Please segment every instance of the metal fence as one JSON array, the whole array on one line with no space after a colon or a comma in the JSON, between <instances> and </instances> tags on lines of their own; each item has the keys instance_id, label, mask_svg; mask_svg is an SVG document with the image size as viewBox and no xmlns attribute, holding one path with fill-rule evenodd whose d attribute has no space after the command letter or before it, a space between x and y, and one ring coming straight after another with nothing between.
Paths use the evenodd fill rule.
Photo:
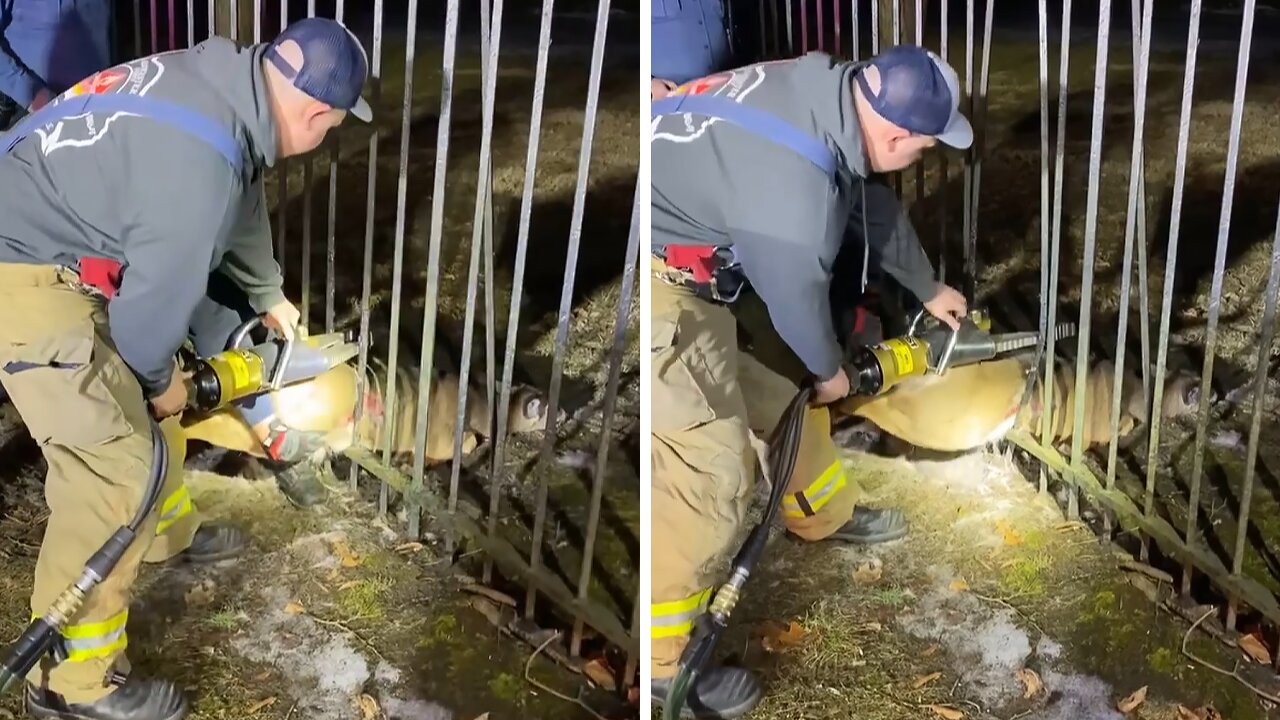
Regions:
<instances>
[{"instance_id":1,"label":"metal fence","mask_svg":"<svg viewBox=\"0 0 1280 720\"><path fill-rule=\"evenodd\" d=\"M1015 432L1010 439L1038 461L1040 490L1047 491L1053 478L1067 482L1065 512L1072 521L1082 516L1080 492L1100 513L1097 530L1157 569L1170 585L1163 603L1230 644L1237 643L1242 616L1269 626L1267 643L1280 623L1280 567L1270 547L1280 539L1268 536L1254 507L1263 496L1276 508L1277 476L1259 458L1264 417L1277 418L1266 402L1276 394L1268 385L1280 292L1280 215L1247 238L1257 242L1262 270L1251 288L1252 304L1236 314L1261 310L1261 319L1233 358L1247 378L1232 392L1215 396L1225 280L1239 170L1256 0L1246 0L1239 12L1239 41L1221 185L1210 186L1212 203L1221 202L1201 338L1191 349L1202 353L1194 428L1162 420L1174 324L1197 300L1176 288L1185 269L1178 257L1188 173L1194 81L1197 75L1203 0L1190 0L1184 52L1171 49L1165 56L1184 60L1175 149L1161 146L1164 161L1175 155L1165 208L1152 218L1147 196L1153 159L1147 135L1154 1L1130 0L1128 38L1111 25L1127 8L1100 0L1094 48L1092 91L1070 92L1071 55L1085 50L1071 40L1072 0L1038 1L1038 153L1039 177L1038 253L1030 231L1018 248L1039 265L1038 308L1016 306L997 272L983 278L978 260L979 198L984 160L989 162L987 97L992 60L994 1L889 0L760 0L740 24L735 38L740 49L760 58L790 57L812 49L861 60L905 36L930 47L958 68L967 96L962 102L975 126L976 140L956 178L944 155L913 169L915 205L931 194L940 228L936 253L939 276L945 280L948 255L960 246L966 295L1011 305L1007 313L1044 330L1075 311L1080 319L1078 341L1057 346L1049 334L1035 361L1049 379L1058 363L1074 363L1076 383L1071 449L1066 458L1054 448L1048 421L1054 401L1052 382L1044 382L1042 421L1037 435ZM1108 146L1127 150L1127 204L1122 232L1116 224L1100 227L1104 127L1110 126L1108 87L1118 79L1133 86L1131 130L1108 135ZM1108 444L1096 456L1083 445L1085 385L1090 360L1111 353L1115 363ZM1140 363L1142 392L1150 418L1145 441L1130 453L1120 449L1121 385L1126 363ZM1090 104L1087 153L1068 153L1069 99ZM1118 270L1098 281L1099 239L1117 239L1124 236ZM1210 440L1224 431L1247 425L1247 436L1234 451L1236 467L1212 450ZM1080 186L1085 196L1082 239L1071 238L1063 212ZM1190 481L1171 499L1165 496L1178 479L1174 459L1189 449ZM1156 224L1167 227L1163 268L1151 261ZM1211 463L1221 499L1205 510L1206 462ZM1105 316L1094 304L1103 298L1115 306L1114 329L1094 323ZM1056 113L1052 113L1051 54L1058 49ZM959 210L946 194L953 180L962 190ZM1263 202L1268 219L1275 208L1272 183ZM993 232L1004 218L983 218L984 232ZM1087 160L1087 173L1071 175L1070 164ZM1004 260L987 247L983 259L994 264ZM958 37L957 12L963 12L964 37ZM1009 42L1036 43L1027 32ZM1219 167L1196 153L1212 175ZM963 58L952 52L957 40L963 42ZM1060 27L1061 37L1050 37L1050 24ZM1027 67L999 69L1029 75ZM1158 330L1151 334L1151 317L1158 317Z\"/></svg>"},{"instance_id":2,"label":"metal fence","mask_svg":"<svg viewBox=\"0 0 1280 720\"><path fill-rule=\"evenodd\" d=\"M521 551L499 529L503 480L510 480L508 424L527 265L548 76L554 1L542 0L527 145L511 281L500 290L510 294L505 347L498 367L495 250L492 170L495 96L504 23L504 0L451 1L429 8L445 16L420 18L418 0L393 5L394 16L385 13L383 0L373 1L371 38L365 37L372 77L366 95L380 117L370 129L346 128L313 155L278 163L274 176L276 256L306 323L322 302L324 330L344 329L336 308L342 269L360 263L358 314L360 389L363 395L376 316L371 310L375 279L385 267L375 256L375 244L391 240L386 407L395 408L401 344L407 226L414 207L409 198L411 131L435 110L435 137L412 139L435 143L423 308L413 466L404 473L392 463L393 413L389 409L381 454L353 448L348 479L352 493L361 492L362 469L378 481L378 510L385 518L395 492L405 507L405 535L421 538L424 514L432 531L445 539L450 553L466 542L483 552L485 583L496 574L527 589L523 610L526 619L547 608L573 627L568 639L570 662L580 655L588 628L627 654L624 687L634 683L638 658L638 586L629 589L630 612L608 608L588 592L599 563L596 550L624 359L636 331L633 304L639 258L638 195L631 201L631 218L607 357L607 379L593 407L599 436L577 577L562 576L545 568L548 547L548 473L540 473L528 550ZM454 156L454 163L478 163L460 356L458 411L448 483L433 483L424 458L440 312L442 248L446 239L445 210L462 21L480 21L480 138L478 155ZM286 22L317 14L317 0L307 1L305 11L285 0L132 1L132 39L117 29L117 51L137 55L191 46L215 34L245 43L269 40ZM566 351L575 328L575 286L610 16L610 0L598 0L566 255L556 320L547 414L536 465L554 464L558 437L566 422L586 426L582 413L560 422ZM403 97L398 126L398 181L394 195L379 187L377 170L387 135L397 135L385 100L384 61L390 36L403 37ZM463 458L463 441L477 319L483 309L485 394L491 413L491 443ZM360 161L360 147L367 147L367 197L362 238L339 233L339 179ZM420 27L427 24L442 40L441 63L421 74ZM424 76L439 82L438 106L425 107L416 100L414 82ZM316 193L327 193L327 226L319 238L311 224ZM342 22L368 5L330 0L331 16ZM313 274L314 242L325 242L323 288ZM462 492L463 470L488 502L468 503ZM395 230L389 234L377 218L394 202ZM634 147L604 149L638 161L638 141ZM301 228L291 204L301 194ZM622 247L622 236L595 239ZM327 190L316 180L327 164ZM551 608L539 607L540 596L551 600ZM365 407L355 407L357 423Z\"/></svg>"}]
</instances>

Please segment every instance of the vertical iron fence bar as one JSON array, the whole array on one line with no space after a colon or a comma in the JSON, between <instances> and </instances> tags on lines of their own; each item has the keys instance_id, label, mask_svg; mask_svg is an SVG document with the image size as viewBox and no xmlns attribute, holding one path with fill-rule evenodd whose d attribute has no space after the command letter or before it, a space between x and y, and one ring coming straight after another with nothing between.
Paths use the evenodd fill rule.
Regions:
<instances>
[{"instance_id":1,"label":"vertical iron fence bar","mask_svg":"<svg viewBox=\"0 0 1280 720\"><path fill-rule=\"evenodd\" d=\"M1141 149L1142 157L1137 168L1139 174L1135 235L1138 240L1136 248L1137 258L1136 272L1138 279L1139 304L1141 311L1138 315L1140 339L1140 359L1142 366L1142 382L1144 403L1148 408L1151 397L1150 327L1149 274L1147 250L1148 238L1146 224L1145 144ZM1135 20L1132 24L1133 65L1136 74L1139 61L1139 28ZM1138 18L1141 14L1140 4L1143 0L1132 0L1131 9L1131 18ZM1135 84L1135 103L1137 89Z\"/></svg>"},{"instance_id":2,"label":"vertical iron fence bar","mask_svg":"<svg viewBox=\"0 0 1280 720\"><path fill-rule=\"evenodd\" d=\"M150 11L149 23L150 27L150 53L154 54L159 51L158 46L159 42L158 17L158 0L151 0L149 5Z\"/></svg>"},{"instance_id":3,"label":"vertical iron fence bar","mask_svg":"<svg viewBox=\"0 0 1280 720\"><path fill-rule=\"evenodd\" d=\"M964 282L963 291L970 304L975 301L972 256L970 238L972 233L974 149L972 145L964 152L962 225L963 231L962 241L963 253ZM974 95L974 51L975 35L974 26L975 0L966 0L965 86L965 91L967 106L967 116L973 120L976 105Z\"/></svg>"},{"instance_id":4,"label":"vertical iron fence bar","mask_svg":"<svg viewBox=\"0 0 1280 720\"><path fill-rule=\"evenodd\" d=\"M372 284L373 247L375 219L378 155L380 134L379 125L375 117L368 145L365 238L363 251L358 353L357 399L353 417L353 427L359 428L364 412L364 397L368 375L368 354L370 342L370 307ZM381 94L381 72L383 33L383 0L374 0L373 39L370 74L371 89L368 100L376 112ZM353 495L358 489L359 469L357 463L351 462L348 473L348 486ZM386 381L389 385L395 379L388 376Z\"/></svg>"},{"instance_id":5,"label":"vertical iron fence bar","mask_svg":"<svg viewBox=\"0 0 1280 720\"><path fill-rule=\"evenodd\" d=\"M801 55L809 50L808 34L808 7L811 0L799 0L801 7L801 14L800 18L801 28Z\"/></svg>"},{"instance_id":6,"label":"vertical iron fence bar","mask_svg":"<svg viewBox=\"0 0 1280 720\"><path fill-rule=\"evenodd\" d=\"M600 517L609 451L612 442L613 424L621 376L622 365L639 261L640 187L638 182L633 205L633 212L613 338L609 359L609 373L602 408L602 427L593 483L583 556L578 585L578 599L584 603L587 599ZM571 654L576 657L580 650L584 623L580 617L575 620L571 644Z\"/></svg>"},{"instance_id":7,"label":"vertical iron fence bar","mask_svg":"<svg viewBox=\"0 0 1280 720\"><path fill-rule=\"evenodd\" d=\"M278 216L277 223L278 227L277 256L282 276L286 275L287 258L286 245L287 222L289 160L284 158L279 161L277 174L278 190L277 210ZM280 31L289 25L288 0L280 0ZM211 0L211 5L215 0Z\"/></svg>"},{"instance_id":8,"label":"vertical iron fence bar","mask_svg":"<svg viewBox=\"0 0 1280 720\"><path fill-rule=\"evenodd\" d=\"M482 0L480 4L482 21L482 51L482 132L479 153L479 165L475 199L463 337L460 367L456 421L453 442L453 458L450 477L450 510L455 509L462 462L462 447L464 431L468 424L467 400L470 388L470 374L474 343L474 331L481 251L484 245L485 199L490 178L493 122L497 69L499 62L503 0L492 0L492 21L484 19L490 11L490 0ZM421 417L425 419L425 405Z\"/></svg>"},{"instance_id":9,"label":"vertical iron fence bar","mask_svg":"<svg viewBox=\"0 0 1280 720\"><path fill-rule=\"evenodd\" d=\"M816 42L816 49L822 52L825 48L825 33L824 10L825 0L816 0L816 21L817 25Z\"/></svg>"},{"instance_id":10,"label":"vertical iron fence bar","mask_svg":"<svg viewBox=\"0 0 1280 720\"><path fill-rule=\"evenodd\" d=\"M833 16L834 48L834 53L837 58L841 53L841 14L840 12L841 0L833 0L832 4Z\"/></svg>"},{"instance_id":11,"label":"vertical iron fence bar","mask_svg":"<svg viewBox=\"0 0 1280 720\"><path fill-rule=\"evenodd\" d=\"M328 244L325 250L324 289L324 332L329 333L333 332L333 327L337 320L335 316L338 310L333 306L337 303L338 285L338 133L333 133L329 140L329 233ZM333 19L342 24L346 19L345 0L339 0Z\"/></svg>"},{"instance_id":12,"label":"vertical iron fence bar","mask_svg":"<svg viewBox=\"0 0 1280 720\"><path fill-rule=\"evenodd\" d=\"M1204 356L1198 412L1185 542L1191 546L1198 515L1211 391L1221 305L1221 298L1240 145L1244 103L1256 4L1256 0L1245 0L1235 89L1233 101L1223 196L1214 266L1208 308L1208 322L1205 338ZM1182 585L1184 595L1190 593L1190 583L1193 566L1188 561L1184 566Z\"/></svg>"},{"instance_id":13,"label":"vertical iron fence bar","mask_svg":"<svg viewBox=\"0 0 1280 720\"><path fill-rule=\"evenodd\" d=\"M584 208L600 89L605 41L607 32L610 0L599 0L598 12L581 144L577 182L575 190L564 276L558 316L557 332L548 400L545 434L541 450L540 463L551 463L557 432L557 422L565 352L567 346L572 296L582 228ZM542 547L546 521L548 498L548 476L544 473L539 485L535 522L531 544L531 568L535 574L542 566ZM527 596L526 617L533 618L537 592L531 583Z\"/></svg>"},{"instance_id":14,"label":"vertical iron fence bar","mask_svg":"<svg viewBox=\"0 0 1280 720\"><path fill-rule=\"evenodd\" d=\"M939 282L946 282L946 275L948 249L947 236L948 227L947 222L948 214L949 158L946 152L940 154L939 185L940 189L939 216L939 257L938 278ZM940 0L940 34L939 55L943 60L948 62L948 11L949 0Z\"/></svg>"},{"instance_id":15,"label":"vertical iron fence bar","mask_svg":"<svg viewBox=\"0 0 1280 720\"><path fill-rule=\"evenodd\" d=\"M239 35L239 0L230 0L229 5L229 35L230 39L238 43L240 38ZM213 2L217 2L217 0L210 0Z\"/></svg>"},{"instance_id":16,"label":"vertical iron fence bar","mask_svg":"<svg viewBox=\"0 0 1280 720\"><path fill-rule=\"evenodd\" d=\"M1058 294L1061 268L1062 226L1067 106L1069 87L1070 29L1072 0L1064 0L1062 15L1061 48L1059 59L1057 137L1053 171L1054 175L1049 283L1047 328L1054 328L1057 322ZM1050 422L1054 405L1056 352L1054 335L1049 333L1046 340L1044 380L1042 385L1041 444L1051 445ZM1047 491L1047 480L1041 484L1041 492Z\"/></svg>"},{"instance_id":17,"label":"vertical iron fence bar","mask_svg":"<svg viewBox=\"0 0 1280 720\"><path fill-rule=\"evenodd\" d=\"M176 36L177 19L176 12L176 0L168 0L168 50L175 50L177 41Z\"/></svg>"},{"instance_id":18,"label":"vertical iron fence bar","mask_svg":"<svg viewBox=\"0 0 1280 720\"><path fill-rule=\"evenodd\" d=\"M901 44L900 12L902 0L890 0L892 10L891 15L891 48ZM900 203L903 193L903 171L894 171L892 175L894 192Z\"/></svg>"},{"instance_id":19,"label":"vertical iron fence bar","mask_svg":"<svg viewBox=\"0 0 1280 720\"><path fill-rule=\"evenodd\" d=\"M860 15L859 0L850 0L851 33L850 37L852 56L853 60L861 60L860 45L860 30L859 21Z\"/></svg>"},{"instance_id":20,"label":"vertical iron fence bar","mask_svg":"<svg viewBox=\"0 0 1280 720\"><path fill-rule=\"evenodd\" d=\"M314 158L309 152L303 159L304 169L302 243L301 302L301 323L304 327L309 325L311 301L312 236L313 204ZM316 0L308 0L307 17L314 17L316 13ZM239 0L232 0L235 5Z\"/></svg>"},{"instance_id":21,"label":"vertical iron fence bar","mask_svg":"<svg viewBox=\"0 0 1280 720\"><path fill-rule=\"evenodd\" d=\"M1040 239L1041 243L1040 262L1040 296L1039 331L1044 342L1051 343L1052 339L1049 329L1050 277L1056 264L1052 259L1056 254L1050 243L1050 230L1051 198L1050 181L1051 167L1049 120L1049 49L1047 0L1038 0L1040 112ZM1047 492L1048 477L1043 463L1038 465L1039 492ZM1052 345L1046 345L1047 351L1045 356L1046 368L1051 366ZM1047 374L1046 383L1052 383L1052 374ZM1039 368L1032 368L1032 372L1039 372Z\"/></svg>"},{"instance_id":22,"label":"vertical iron fence bar","mask_svg":"<svg viewBox=\"0 0 1280 720\"><path fill-rule=\"evenodd\" d=\"M427 282L424 292L424 311L420 355L413 469L408 507L408 535L416 539L420 533L421 514L419 498L423 487L426 433L431 386L434 378L434 356L438 303L440 249L443 231L443 220L458 27L459 0L447 2L445 35L441 72L441 109L438 122L432 200ZM389 377L396 377L395 362L400 327L398 318L407 204L407 164L413 100L413 82L418 16L418 0L409 0L401 140L401 166L398 187L393 287L391 358ZM456 494L451 494L449 512L456 511ZM392 435L388 434L388 458ZM388 399L387 407L395 407Z\"/></svg>"},{"instance_id":23,"label":"vertical iron fence bar","mask_svg":"<svg viewBox=\"0 0 1280 720\"><path fill-rule=\"evenodd\" d=\"M923 208L924 198L925 172L925 159L923 158L915 164L915 172L914 181L917 207ZM915 0L915 43L920 46L924 46L923 29L923 0Z\"/></svg>"},{"instance_id":24,"label":"vertical iron fence bar","mask_svg":"<svg viewBox=\"0 0 1280 720\"><path fill-rule=\"evenodd\" d=\"M485 423L490 439L494 428L495 386L495 359L496 351L495 324L495 289L496 281L494 255L494 234L492 160L491 156L488 162L488 180L485 187L485 212L483 230L485 309L485 376L486 408L490 410ZM488 39L491 33L491 15L487 0L482 6L482 35L485 43L482 48L482 60L487 62L488 52ZM496 88L493 102L496 106ZM482 64L482 73L486 70Z\"/></svg>"},{"instance_id":25,"label":"vertical iron fence bar","mask_svg":"<svg viewBox=\"0 0 1280 720\"><path fill-rule=\"evenodd\" d=\"M879 0L872 0L870 5L871 9L871 29L872 33L871 42L871 55L874 56L879 53L880 46L879 31Z\"/></svg>"},{"instance_id":26,"label":"vertical iron fence bar","mask_svg":"<svg viewBox=\"0 0 1280 720\"><path fill-rule=\"evenodd\" d=\"M499 480L505 457L510 403L524 282L541 125L544 106L554 0L543 0L538 52L536 63L525 172L518 223L516 248L502 371L491 472L490 503L487 527L489 538L497 535L497 520L500 503ZM492 559L486 559L483 578L487 584L492 579Z\"/></svg>"},{"instance_id":27,"label":"vertical iron fence bar","mask_svg":"<svg viewBox=\"0 0 1280 720\"><path fill-rule=\"evenodd\" d=\"M187 48L195 47L194 0L187 0Z\"/></svg>"},{"instance_id":28,"label":"vertical iron fence bar","mask_svg":"<svg viewBox=\"0 0 1280 720\"><path fill-rule=\"evenodd\" d=\"M142 0L134 0L133 7L135 58L143 56L143 47ZM211 1L210 6L210 16L212 19L213 6ZM212 27L212 21L209 26Z\"/></svg>"},{"instance_id":29,"label":"vertical iron fence bar","mask_svg":"<svg viewBox=\"0 0 1280 720\"><path fill-rule=\"evenodd\" d=\"M624 688L630 688L632 685L632 678L636 676L640 659L639 653L628 652L623 674L624 682ZM631 623L631 636L636 639L640 633L640 612L641 604L639 599L640 593L639 583L637 583L636 592L637 601L633 607Z\"/></svg>"},{"instance_id":30,"label":"vertical iron fence bar","mask_svg":"<svg viewBox=\"0 0 1280 720\"><path fill-rule=\"evenodd\" d=\"M207 21L208 25L207 29L206 38L212 37L216 35L216 0L207 0Z\"/></svg>"},{"instance_id":31,"label":"vertical iron fence bar","mask_svg":"<svg viewBox=\"0 0 1280 720\"><path fill-rule=\"evenodd\" d=\"M1071 455L1071 466L1076 469L1082 465L1084 420L1084 402L1092 318L1091 311L1095 262L1103 122L1105 110L1110 25L1111 21L1111 0L1102 0L1100 4L1093 98L1094 97L1088 182L1080 307L1078 323L1079 333L1076 362L1076 393L1074 409ZM1073 483L1068 499L1068 520L1077 520L1079 513L1079 494Z\"/></svg>"},{"instance_id":32,"label":"vertical iron fence bar","mask_svg":"<svg viewBox=\"0 0 1280 720\"><path fill-rule=\"evenodd\" d=\"M1127 357L1126 347L1129 318L1134 237L1142 177L1142 170L1150 49L1151 27L1154 0L1146 0L1141 17L1133 15L1133 24L1139 39L1135 72L1134 125L1132 141L1129 190L1122 263L1115 364L1112 391L1112 403L1110 421L1110 438L1105 483L1108 490L1114 487L1118 457L1119 430L1124 369ZM1110 538L1111 512L1103 512L1106 535Z\"/></svg>"},{"instance_id":33,"label":"vertical iron fence bar","mask_svg":"<svg viewBox=\"0 0 1280 720\"><path fill-rule=\"evenodd\" d=\"M977 259L977 228L980 211L979 203L982 160L986 147L989 99L988 95L991 47L993 30L994 0L986 0L986 17L984 21L982 58L977 97L972 101L975 108L974 124L977 128L978 135L973 146L971 213L967 239L967 257L970 264L966 272L969 284L967 296L976 299L978 266ZM975 115L979 110L981 114L980 122Z\"/></svg>"},{"instance_id":34,"label":"vertical iron fence bar","mask_svg":"<svg viewBox=\"0 0 1280 720\"><path fill-rule=\"evenodd\" d=\"M1277 297L1280 292L1280 212L1278 212L1271 254L1270 270L1265 299L1261 333L1253 382L1253 404L1246 458L1243 493L1240 502L1239 518L1232 560L1232 574L1235 579L1241 576L1246 539L1250 520L1251 500L1254 488L1261 425L1271 348L1273 343L1277 316ZM1238 598L1228 593L1227 631L1235 631Z\"/></svg>"},{"instance_id":35,"label":"vertical iron fence bar","mask_svg":"<svg viewBox=\"0 0 1280 720\"><path fill-rule=\"evenodd\" d=\"M1189 141L1193 95L1199 35L1202 0L1192 0L1191 4L1177 147L1165 270L1163 278L1160 329L1157 339L1157 356L1153 378L1163 378L1166 370L1174 285ZM1154 499L1160 434L1163 423L1161 413L1152 411L1147 458L1147 472L1144 503L1144 513L1148 518L1154 515ZM1160 408L1163 402L1164 382L1153 382L1152 409ZM1149 537L1144 533L1139 558L1145 562L1149 555Z\"/></svg>"},{"instance_id":36,"label":"vertical iron fence bar","mask_svg":"<svg viewBox=\"0 0 1280 720\"><path fill-rule=\"evenodd\" d=\"M253 42L257 44L262 42L262 0L254 0L253 35ZM340 5L343 0L338 0Z\"/></svg>"}]
</instances>

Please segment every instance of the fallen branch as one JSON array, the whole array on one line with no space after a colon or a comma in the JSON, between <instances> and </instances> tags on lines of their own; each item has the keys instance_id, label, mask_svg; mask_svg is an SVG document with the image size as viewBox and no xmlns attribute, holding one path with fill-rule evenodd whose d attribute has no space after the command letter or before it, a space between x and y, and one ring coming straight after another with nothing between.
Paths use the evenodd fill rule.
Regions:
<instances>
[{"instance_id":1,"label":"fallen branch","mask_svg":"<svg viewBox=\"0 0 1280 720\"><path fill-rule=\"evenodd\" d=\"M609 720L599 714L582 700L579 692L579 696L571 698L545 685L531 676L531 667L533 662L549 645L560 637L561 632L557 631L532 653L526 662L524 676L529 683L553 696L581 707L598 720Z\"/></svg>"},{"instance_id":2,"label":"fallen branch","mask_svg":"<svg viewBox=\"0 0 1280 720\"><path fill-rule=\"evenodd\" d=\"M1197 656L1187 649L1187 645L1191 636L1201 623L1216 611L1216 606L1205 613L1192 625L1184 636L1181 648L1181 652L1187 657L1196 663L1215 672L1234 679L1260 697L1273 703L1280 704L1280 697L1268 693L1255 686L1239 674L1239 662L1237 661L1235 667L1229 671L1215 665Z\"/></svg>"},{"instance_id":3,"label":"fallen branch","mask_svg":"<svg viewBox=\"0 0 1280 720\"><path fill-rule=\"evenodd\" d=\"M319 624L338 628L344 631L358 639L376 655L379 660L386 662L386 659L374 644L357 631L340 621L326 619L315 615L309 612L305 612L306 615Z\"/></svg>"},{"instance_id":4,"label":"fallen branch","mask_svg":"<svg viewBox=\"0 0 1280 720\"><path fill-rule=\"evenodd\" d=\"M1042 637L1047 635L1043 629L1027 614L1009 602L1000 598L986 596L975 592L970 592L973 596L981 600L1001 605L1011 610L1030 624Z\"/></svg>"},{"instance_id":5,"label":"fallen branch","mask_svg":"<svg viewBox=\"0 0 1280 720\"><path fill-rule=\"evenodd\" d=\"M474 583L470 583L461 587L460 590L464 592L480 595L496 603L514 608L518 607L515 599L506 594L492 588L482 585Z\"/></svg>"}]
</instances>

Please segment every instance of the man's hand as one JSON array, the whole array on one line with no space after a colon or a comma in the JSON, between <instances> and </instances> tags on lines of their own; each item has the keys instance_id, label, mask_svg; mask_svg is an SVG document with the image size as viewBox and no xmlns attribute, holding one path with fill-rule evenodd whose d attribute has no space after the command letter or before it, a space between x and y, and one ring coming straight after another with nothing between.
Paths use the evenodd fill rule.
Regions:
<instances>
[{"instance_id":1,"label":"man's hand","mask_svg":"<svg viewBox=\"0 0 1280 720\"><path fill-rule=\"evenodd\" d=\"M161 394L150 400L152 414L158 420L180 413L185 409L188 401L188 394L185 382L186 376L175 362L171 381L167 389Z\"/></svg>"},{"instance_id":2,"label":"man's hand","mask_svg":"<svg viewBox=\"0 0 1280 720\"><path fill-rule=\"evenodd\" d=\"M287 340L293 340L300 320L300 311L290 302L285 300L267 310L266 317L263 324L276 331L279 335Z\"/></svg>"},{"instance_id":3,"label":"man's hand","mask_svg":"<svg viewBox=\"0 0 1280 720\"><path fill-rule=\"evenodd\" d=\"M840 369L833 377L827 380L814 382L815 396L812 404L819 405L824 405L841 400L849 395L850 387L848 378L844 370Z\"/></svg>"},{"instance_id":4,"label":"man's hand","mask_svg":"<svg viewBox=\"0 0 1280 720\"><path fill-rule=\"evenodd\" d=\"M960 322L967 314L967 302L963 294L948 285L942 285L933 299L924 303L924 307L930 314L950 327L954 330L958 330Z\"/></svg>"},{"instance_id":5,"label":"man's hand","mask_svg":"<svg viewBox=\"0 0 1280 720\"><path fill-rule=\"evenodd\" d=\"M32 102L28 108L28 112L33 113L38 111L46 105L53 99L53 95L48 88L41 88L35 95Z\"/></svg>"},{"instance_id":6,"label":"man's hand","mask_svg":"<svg viewBox=\"0 0 1280 720\"><path fill-rule=\"evenodd\" d=\"M673 82L668 80L653 78L651 81L651 101L658 101L665 97L678 86Z\"/></svg>"}]
</instances>

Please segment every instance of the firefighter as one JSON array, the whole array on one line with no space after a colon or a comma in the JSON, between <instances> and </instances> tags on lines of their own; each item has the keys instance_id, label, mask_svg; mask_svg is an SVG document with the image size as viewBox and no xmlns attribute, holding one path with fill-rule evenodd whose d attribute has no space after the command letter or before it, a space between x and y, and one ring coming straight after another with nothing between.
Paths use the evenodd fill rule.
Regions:
<instances>
[{"instance_id":1,"label":"firefighter","mask_svg":"<svg viewBox=\"0 0 1280 720\"><path fill-rule=\"evenodd\" d=\"M651 71L654 79L663 79L680 83L702 77L731 65L731 49L727 23L725 0L653 0L651 10Z\"/></svg>"},{"instance_id":2,"label":"firefighter","mask_svg":"<svg viewBox=\"0 0 1280 720\"><path fill-rule=\"evenodd\" d=\"M901 45L863 63L839 61L817 51L795 59L751 65L686 83L654 105L652 122L651 394L652 406L652 699L664 702L694 621L708 606L719 563L729 554L750 502L755 453L749 436L769 433L805 378L781 376L741 349L732 305L747 286L766 305L774 330L804 366L817 394L805 420L793 476L771 479L788 485L781 510L788 532L802 541L832 540L867 545L903 538L909 529L901 511L861 506L855 479L846 476L830 435L828 404L850 393L831 317L829 293L833 283L865 284L871 257L939 319L955 328L967 310L962 294L935 281L933 269L894 194L878 175L907 168L937 143L965 149L972 142L972 127L958 110L959 90L955 70L924 48ZM734 718L746 714L760 701L761 688L749 670L722 666L705 670L687 702L696 717ZM831 275L842 245L857 244L864 259L851 277Z\"/></svg>"},{"instance_id":3,"label":"firefighter","mask_svg":"<svg viewBox=\"0 0 1280 720\"><path fill-rule=\"evenodd\" d=\"M0 129L6 129L19 114L37 110L80 80L107 67L110 61L111 0L0 0L0 94Z\"/></svg>"},{"instance_id":4,"label":"firefighter","mask_svg":"<svg viewBox=\"0 0 1280 720\"><path fill-rule=\"evenodd\" d=\"M279 333L292 334L299 311L285 299L266 214L263 175L277 160L311 151L350 114L369 121L370 108L361 98L368 61L356 36L334 21L310 18L288 26L273 41L241 49L229 40L214 37L192 49L155 55L104 70L77 84L0 139L0 345L0 379L48 462L46 496L51 512L37 564L31 607L36 616L77 576L86 557L135 513L153 460L148 415L161 418L171 461L160 505L111 576L98 586L64 632L61 654L43 660L27 678L27 710L37 717L91 720L176 720L186 716L190 706L174 682L130 676L125 651L130 590L142 561L217 559L239 551L244 535L226 526L198 527L180 477L185 450L178 416L188 401L175 359L214 268L230 276Z\"/></svg>"}]
</instances>

